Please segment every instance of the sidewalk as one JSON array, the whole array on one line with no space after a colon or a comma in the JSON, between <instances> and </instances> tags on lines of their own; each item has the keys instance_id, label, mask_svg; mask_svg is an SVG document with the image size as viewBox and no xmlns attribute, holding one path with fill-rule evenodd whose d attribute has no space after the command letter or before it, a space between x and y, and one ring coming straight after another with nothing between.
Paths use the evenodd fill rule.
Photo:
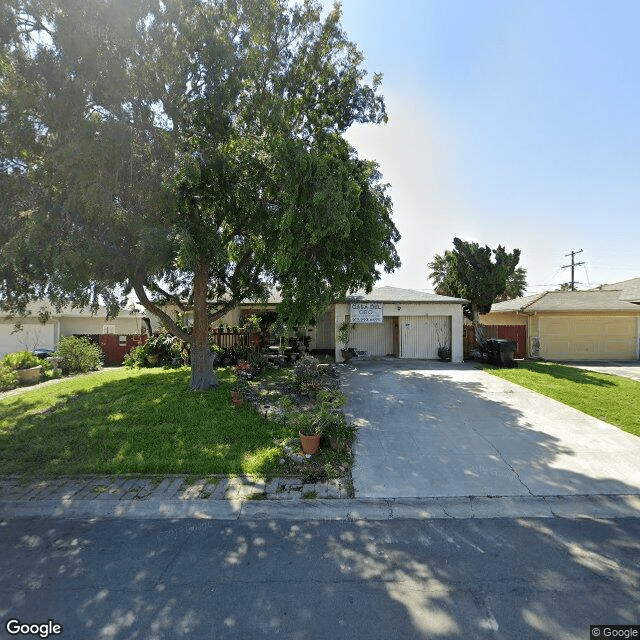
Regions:
<instances>
[{"instance_id":1,"label":"sidewalk","mask_svg":"<svg viewBox=\"0 0 640 640\"><path fill-rule=\"evenodd\" d=\"M263 520L267 519L355 521L363 520L505 518L533 517L548 518L615 518L640 517L640 495L457 497L395 498L371 498L349 499L347 487L339 481L319 484L304 484L298 479L276 478L268 483L253 482L245 478L221 479L215 483L205 479L187 484L187 476L171 476L163 479L112 478L106 477L42 479L25 482L18 477L0 477L0 522L19 517L92 518L150 518L232 520Z\"/></svg>"}]
</instances>

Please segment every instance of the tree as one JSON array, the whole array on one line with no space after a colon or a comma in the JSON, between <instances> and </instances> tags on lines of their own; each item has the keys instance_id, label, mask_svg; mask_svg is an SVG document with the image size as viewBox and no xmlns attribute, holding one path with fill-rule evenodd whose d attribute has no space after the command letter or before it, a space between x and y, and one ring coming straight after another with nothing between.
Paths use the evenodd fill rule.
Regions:
<instances>
[{"instance_id":1,"label":"tree","mask_svg":"<svg viewBox=\"0 0 640 640\"><path fill-rule=\"evenodd\" d=\"M429 276L434 281L436 293L470 300L464 308L465 315L475 323L477 336L483 336L480 327L479 314L489 312L493 303L499 301L521 296L526 288L526 271L522 268L517 268L520 256L520 249L515 249L510 254L500 245L495 249L454 238L454 250L448 250L442 255L436 255L428 266L432 270Z\"/></svg>"},{"instance_id":2,"label":"tree","mask_svg":"<svg viewBox=\"0 0 640 640\"><path fill-rule=\"evenodd\" d=\"M46 298L56 305L106 305L111 315L117 313L131 293L173 333L191 344L192 389L217 387L209 344L209 325L243 299L263 299L274 284L282 289L282 311L294 324L305 321L352 289L372 287L382 268L389 272L399 265L395 244L400 237L391 217L391 203L374 162L360 159L342 136L353 122L386 122L383 98L379 95L380 75L367 85L361 54L341 30L339 5L322 20L319 3L308 1L293 7L285 0L11 0L3 6L0 58L0 185L4 195L0 213L0 305L12 312L23 310L30 299ZM193 331L187 334L163 308L169 302L194 313Z\"/></svg>"}]
</instances>

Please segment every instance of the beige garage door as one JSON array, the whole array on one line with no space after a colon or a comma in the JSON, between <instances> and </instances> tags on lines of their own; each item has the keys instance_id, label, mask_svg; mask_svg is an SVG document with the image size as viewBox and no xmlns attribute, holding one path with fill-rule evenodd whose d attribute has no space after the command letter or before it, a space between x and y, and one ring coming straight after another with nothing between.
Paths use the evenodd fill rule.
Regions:
<instances>
[{"instance_id":1,"label":"beige garage door","mask_svg":"<svg viewBox=\"0 0 640 640\"><path fill-rule=\"evenodd\" d=\"M596 360L601 359L628 360L636 358L636 317L556 317L554 318L540 318L540 355L544 358L560 360Z\"/></svg>"},{"instance_id":2,"label":"beige garage door","mask_svg":"<svg viewBox=\"0 0 640 640\"><path fill-rule=\"evenodd\" d=\"M451 348L451 316L403 316L399 318L400 330L400 358L433 359L438 359L438 348L442 346Z\"/></svg>"}]
</instances>

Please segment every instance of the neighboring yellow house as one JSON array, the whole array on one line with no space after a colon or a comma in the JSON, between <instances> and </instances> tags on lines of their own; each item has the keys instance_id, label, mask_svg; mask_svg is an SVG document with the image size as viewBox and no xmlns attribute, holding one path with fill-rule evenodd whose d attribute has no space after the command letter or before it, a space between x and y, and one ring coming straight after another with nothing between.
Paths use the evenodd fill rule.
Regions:
<instances>
[{"instance_id":1,"label":"neighboring yellow house","mask_svg":"<svg viewBox=\"0 0 640 640\"><path fill-rule=\"evenodd\" d=\"M586 291L554 291L515 299L492 305L491 312L480 317L483 323L489 325L522 325L526 327L527 356L555 360L640 360L640 277Z\"/></svg>"}]
</instances>

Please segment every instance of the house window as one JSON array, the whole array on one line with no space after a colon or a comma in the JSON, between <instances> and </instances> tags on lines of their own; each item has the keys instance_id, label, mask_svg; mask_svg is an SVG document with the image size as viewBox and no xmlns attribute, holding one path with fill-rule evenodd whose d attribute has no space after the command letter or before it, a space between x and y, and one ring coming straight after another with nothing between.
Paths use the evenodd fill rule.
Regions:
<instances>
[{"instance_id":1,"label":"house window","mask_svg":"<svg viewBox=\"0 0 640 640\"><path fill-rule=\"evenodd\" d=\"M125 335L120 335L119 338L119 345L122 346L126 346L127 340L127 336Z\"/></svg>"},{"instance_id":2,"label":"house window","mask_svg":"<svg viewBox=\"0 0 640 640\"><path fill-rule=\"evenodd\" d=\"M115 325L103 325L102 330L102 334L115 334Z\"/></svg>"}]
</instances>

